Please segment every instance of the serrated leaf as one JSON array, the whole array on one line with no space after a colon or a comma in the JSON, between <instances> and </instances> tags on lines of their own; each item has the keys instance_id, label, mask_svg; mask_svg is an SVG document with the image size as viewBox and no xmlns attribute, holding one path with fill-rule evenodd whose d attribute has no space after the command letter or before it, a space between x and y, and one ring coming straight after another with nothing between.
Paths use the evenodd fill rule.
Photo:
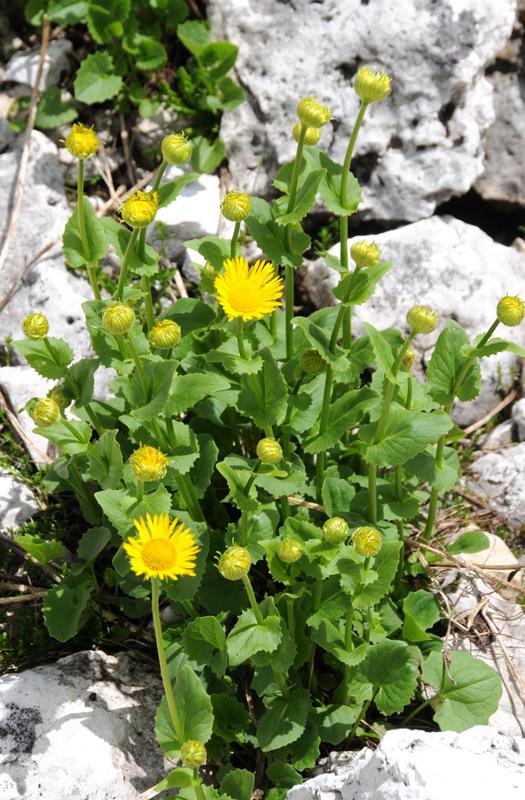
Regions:
<instances>
[{"instance_id":1,"label":"serrated leaf","mask_svg":"<svg viewBox=\"0 0 525 800\"><path fill-rule=\"evenodd\" d=\"M229 662L232 667L242 663L259 651L270 653L277 649L282 637L279 616L269 615L263 620L263 624L258 623L252 610L248 609L242 613L227 639L227 643Z\"/></svg>"},{"instance_id":2,"label":"serrated leaf","mask_svg":"<svg viewBox=\"0 0 525 800\"><path fill-rule=\"evenodd\" d=\"M189 739L199 741L205 744L212 735L213 725L213 712L211 700L198 677L190 666L186 664L180 667L173 689L174 700L182 732L182 742L178 738L173 726L165 695L156 716L156 739L168 758L175 758L179 756L181 744Z\"/></svg>"},{"instance_id":3,"label":"serrated leaf","mask_svg":"<svg viewBox=\"0 0 525 800\"><path fill-rule=\"evenodd\" d=\"M176 602L193 601L195 596L201 585L207 565L209 546L209 534L205 524L199 524L189 520L184 520L190 524L192 533L196 538L197 543L200 549L197 554L194 569L195 575L182 575L175 581L171 580L167 581L164 590L166 594L172 602ZM180 518L182 512L177 512Z\"/></svg>"},{"instance_id":4,"label":"serrated leaf","mask_svg":"<svg viewBox=\"0 0 525 800\"><path fill-rule=\"evenodd\" d=\"M114 246L117 255L122 263L132 234L131 231L111 217L103 217L99 221L103 228L108 241ZM137 274L149 276L155 275L158 270L158 262L160 254L149 245L145 245L145 258L140 255L137 243L132 249L128 261L130 272Z\"/></svg>"},{"instance_id":5,"label":"serrated leaf","mask_svg":"<svg viewBox=\"0 0 525 800\"><path fill-rule=\"evenodd\" d=\"M80 231L79 218L79 204L77 203L72 215L66 224L63 236L63 248L67 263L70 267L77 268L87 264L92 265L106 256L108 248L108 242L102 221L97 218L93 208L87 197L84 196L83 210L84 222L86 230L87 250L84 246Z\"/></svg>"},{"instance_id":6,"label":"serrated leaf","mask_svg":"<svg viewBox=\"0 0 525 800\"><path fill-rule=\"evenodd\" d=\"M358 666L355 680L380 688L374 699L378 710L385 715L400 713L413 697L419 673L418 664L418 653L417 648L410 648L405 642L386 639L370 647L364 659Z\"/></svg>"},{"instance_id":7,"label":"serrated leaf","mask_svg":"<svg viewBox=\"0 0 525 800\"><path fill-rule=\"evenodd\" d=\"M69 455L77 454L85 451L87 447L92 434L92 430L90 426L82 420L69 420L69 427L66 427L63 422L59 422L52 426L47 428L35 427L35 432L47 438L51 441L61 450ZM77 432L78 436L74 435L70 428Z\"/></svg>"},{"instance_id":8,"label":"serrated leaf","mask_svg":"<svg viewBox=\"0 0 525 800\"><path fill-rule=\"evenodd\" d=\"M331 366L335 374L340 374L349 370L349 362L342 348L336 345L333 352L330 346L330 339L324 330L307 317L295 317L293 321L294 325L298 325L304 332L305 336L313 347L320 355L327 365Z\"/></svg>"},{"instance_id":9,"label":"serrated leaf","mask_svg":"<svg viewBox=\"0 0 525 800\"><path fill-rule=\"evenodd\" d=\"M61 100L61 93L58 86L49 86L42 95L38 103L35 127L42 129L52 129L73 122L78 116L76 109Z\"/></svg>"},{"instance_id":10,"label":"serrated leaf","mask_svg":"<svg viewBox=\"0 0 525 800\"><path fill-rule=\"evenodd\" d=\"M119 484L123 476L124 467L120 445L116 440L117 430L107 431L97 440L93 444L94 449L98 452L105 466L92 453L88 452L88 457L90 465L90 473L93 478L98 481L102 489L115 489Z\"/></svg>"},{"instance_id":11,"label":"serrated leaf","mask_svg":"<svg viewBox=\"0 0 525 800\"><path fill-rule=\"evenodd\" d=\"M383 431L381 441L373 443L378 422L360 426L359 437L366 445L366 459L371 464L383 466L402 464L415 456L426 448L428 444L435 442L452 428L453 424L449 416L444 411L435 411L431 413L407 410L397 407L391 407Z\"/></svg>"},{"instance_id":12,"label":"serrated leaf","mask_svg":"<svg viewBox=\"0 0 525 800\"><path fill-rule=\"evenodd\" d=\"M365 322L364 325L370 338L371 343L374 351L375 358L375 362L381 371L392 384L398 384L398 379L394 375L392 369L395 359L390 345L381 333L374 328L371 324Z\"/></svg>"},{"instance_id":13,"label":"serrated leaf","mask_svg":"<svg viewBox=\"0 0 525 800\"><path fill-rule=\"evenodd\" d=\"M182 639L187 657L198 665L209 665L219 678L223 676L227 667L226 636L223 628L216 618L211 616L203 616L191 621L183 633Z\"/></svg>"},{"instance_id":14,"label":"serrated leaf","mask_svg":"<svg viewBox=\"0 0 525 800\"><path fill-rule=\"evenodd\" d=\"M430 636L425 631L430 628L437 622L440 617L440 609L436 596L424 590L418 590L407 595L403 602L403 610L405 617L402 632L403 638L408 642L416 642L429 640Z\"/></svg>"},{"instance_id":15,"label":"serrated leaf","mask_svg":"<svg viewBox=\"0 0 525 800\"><path fill-rule=\"evenodd\" d=\"M217 139L212 143L203 136L195 136L192 140L193 152L192 150L191 167L199 173L211 173L218 167L225 157L226 151L225 144L221 139Z\"/></svg>"},{"instance_id":16,"label":"serrated leaf","mask_svg":"<svg viewBox=\"0 0 525 800\"><path fill-rule=\"evenodd\" d=\"M58 379L64 377L67 373L67 367L74 358L74 354L70 347L63 339L59 339L52 337L47 337L47 340L53 352L53 356L43 340L34 340L25 339L12 342L12 346L16 348L26 359L30 365L36 372L44 377L52 379Z\"/></svg>"},{"instance_id":17,"label":"serrated leaf","mask_svg":"<svg viewBox=\"0 0 525 800\"><path fill-rule=\"evenodd\" d=\"M302 783L302 779L299 773L289 764L280 760L276 760L269 765L266 770L266 775L273 785L278 787L282 786L288 788Z\"/></svg>"},{"instance_id":18,"label":"serrated leaf","mask_svg":"<svg viewBox=\"0 0 525 800\"><path fill-rule=\"evenodd\" d=\"M153 363L145 364L144 371L149 394L145 396L141 380L137 373L133 376L131 388L131 398L135 407L131 412L132 416L142 421L170 414L164 414L164 408L168 400L176 367L175 362L165 360Z\"/></svg>"},{"instance_id":19,"label":"serrated leaf","mask_svg":"<svg viewBox=\"0 0 525 800\"><path fill-rule=\"evenodd\" d=\"M306 216L314 204L319 185L326 172L324 169L310 171L304 181L300 183L292 210L288 212L289 197L285 196L277 199L274 203L273 209L276 222L280 225L292 224L296 224Z\"/></svg>"},{"instance_id":20,"label":"serrated leaf","mask_svg":"<svg viewBox=\"0 0 525 800\"><path fill-rule=\"evenodd\" d=\"M493 668L466 652L450 653L450 663L446 669L442 652L432 652L422 665L422 676L426 683L437 687L441 703L435 712L434 717L441 730L450 730L460 733L476 725L486 725L490 717L497 709L502 692L501 680L497 672Z\"/></svg>"},{"instance_id":21,"label":"serrated leaf","mask_svg":"<svg viewBox=\"0 0 525 800\"><path fill-rule=\"evenodd\" d=\"M23 534L16 537L16 543L22 547L27 552L34 557L37 561L45 566L51 561L63 556L64 552L64 546L61 542L55 541L47 541L35 534Z\"/></svg>"},{"instance_id":22,"label":"serrated leaf","mask_svg":"<svg viewBox=\"0 0 525 800\"><path fill-rule=\"evenodd\" d=\"M170 388L169 396L163 412L167 416L173 417L193 407L205 397L230 388L230 383L225 377L209 373L190 373L186 375L175 375Z\"/></svg>"},{"instance_id":23,"label":"serrated leaf","mask_svg":"<svg viewBox=\"0 0 525 800\"><path fill-rule=\"evenodd\" d=\"M195 778L193 768L184 767L180 767L171 771L165 779L155 786L155 791L160 793L160 792L170 788L182 788L199 786L202 782L200 778Z\"/></svg>"},{"instance_id":24,"label":"serrated leaf","mask_svg":"<svg viewBox=\"0 0 525 800\"><path fill-rule=\"evenodd\" d=\"M177 34L179 39L190 52L195 56L199 58L206 47L210 44L211 32L211 27L208 21L191 20L178 25Z\"/></svg>"},{"instance_id":25,"label":"serrated leaf","mask_svg":"<svg viewBox=\"0 0 525 800\"><path fill-rule=\"evenodd\" d=\"M134 62L137 68L143 71L152 72L160 70L165 64L167 60L167 53L162 43L154 39L144 38L139 42L137 55Z\"/></svg>"},{"instance_id":26,"label":"serrated leaf","mask_svg":"<svg viewBox=\"0 0 525 800\"><path fill-rule=\"evenodd\" d=\"M215 311L211 306L195 298L180 298L160 316L160 320L170 319L180 325L183 338L192 332L206 327L215 319Z\"/></svg>"},{"instance_id":27,"label":"serrated leaf","mask_svg":"<svg viewBox=\"0 0 525 800\"><path fill-rule=\"evenodd\" d=\"M328 706L316 708L311 716L317 727L322 741L332 744L339 744L348 736L355 721L358 708L359 707L333 704Z\"/></svg>"},{"instance_id":28,"label":"serrated leaf","mask_svg":"<svg viewBox=\"0 0 525 800\"><path fill-rule=\"evenodd\" d=\"M184 242L184 246L196 251L212 264L216 270L222 270L225 260L231 257L231 245L229 241L220 238L216 236L207 236L200 239L192 239ZM242 250L239 244L236 244L236 251L237 255L242 255Z\"/></svg>"},{"instance_id":29,"label":"serrated leaf","mask_svg":"<svg viewBox=\"0 0 525 800\"><path fill-rule=\"evenodd\" d=\"M291 250L288 249L286 228L275 221L269 204L260 198L252 197L252 210L246 222L251 234L260 248L274 263L286 266L300 267L303 262L302 254L310 245L310 239L298 226L294 226L292 233L292 243Z\"/></svg>"},{"instance_id":30,"label":"serrated leaf","mask_svg":"<svg viewBox=\"0 0 525 800\"><path fill-rule=\"evenodd\" d=\"M79 101L88 104L101 103L117 95L122 87L123 81L122 77L115 74L115 68L112 57L105 51L98 51L89 55L81 64L74 83L75 98Z\"/></svg>"},{"instance_id":31,"label":"serrated leaf","mask_svg":"<svg viewBox=\"0 0 525 800\"><path fill-rule=\"evenodd\" d=\"M265 752L285 746L299 739L303 731L311 704L310 693L304 689L297 689L291 695L289 699L282 697L276 697L269 708L259 720L259 725L257 731L257 738L261 749Z\"/></svg>"},{"instance_id":32,"label":"serrated leaf","mask_svg":"<svg viewBox=\"0 0 525 800\"><path fill-rule=\"evenodd\" d=\"M262 369L254 375L241 377L241 390L238 397L238 407L241 412L252 418L257 426L263 430L268 427L280 423L284 418L287 406L287 386L282 374L269 348L264 346L257 354L263 361Z\"/></svg>"},{"instance_id":33,"label":"serrated leaf","mask_svg":"<svg viewBox=\"0 0 525 800\"><path fill-rule=\"evenodd\" d=\"M521 357L525 357L525 349L514 343L500 338L491 338L485 345L472 347L473 346L466 346L462 348L462 355L469 357L474 357L478 358L483 357L487 357L502 352L507 351L515 354Z\"/></svg>"},{"instance_id":34,"label":"serrated leaf","mask_svg":"<svg viewBox=\"0 0 525 800\"><path fill-rule=\"evenodd\" d=\"M443 467L438 469L436 458L436 453L434 448L429 447L404 464L404 469L410 474L416 475L421 481L428 482L431 487L436 489L440 492L445 492L450 490L456 483L459 475L460 465L459 458L455 450L449 447L445 447Z\"/></svg>"},{"instance_id":35,"label":"serrated leaf","mask_svg":"<svg viewBox=\"0 0 525 800\"><path fill-rule=\"evenodd\" d=\"M319 186L319 191L328 209L338 215L349 215L355 212L361 200L361 190L358 182L352 173L348 174L346 197L341 204L341 186L343 170L343 166L333 161L322 151L312 146L305 146L303 152L305 159L312 170L324 169L326 173Z\"/></svg>"},{"instance_id":36,"label":"serrated leaf","mask_svg":"<svg viewBox=\"0 0 525 800\"><path fill-rule=\"evenodd\" d=\"M250 513L254 513L257 509L259 505L255 489L251 487L248 497L245 493L245 487L249 479L249 477L246 472L235 470L224 461L216 464L216 469L227 481L230 492L233 500L240 510Z\"/></svg>"},{"instance_id":37,"label":"serrated leaf","mask_svg":"<svg viewBox=\"0 0 525 800\"><path fill-rule=\"evenodd\" d=\"M361 389L350 391L334 402L329 408L327 430L322 434L317 434L304 440L304 449L306 453L321 452L334 446L342 435L358 422L368 410L379 402L379 398L376 392L369 387L365 386Z\"/></svg>"},{"instance_id":38,"label":"serrated leaf","mask_svg":"<svg viewBox=\"0 0 525 800\"><path fill-rule=\"evenodd\" d=\"M354 273L350 273L344 274L337 286L333 290L334 296L346 305L358 305L367 302L374 294L377 284L381 279L393 266L392 262L383 262L362 270L354 277ZM328 265L328 258L325 259Z\"/></svg>"},{"instance_id":39,"label":"serrated leaf","mask_svg":"<svg viewBox=\"0 0 525 800\"><path fill-rule=\"evenodd\" d=\"M378 577L362 586L360 578L356 584L353 577L355 573L355 562L346 558L340 558L337 563L341 576L341 585L352 597L352 604L360 610L374 605L385 596L395 576L399 560L399 552L403 543L396 541L383 541L381 549L374 559L371 567ZM356 588L360 585L359 592L356 594ZM345 581L345 576L348 576L348 582Z\"/></svg>"},{"instance_id":40,"label":"serrated leaf","mask_svg":"<svg viewBox=\"0 0 525 800\"><path fill-rule=\"evenodd\" d=\"M260 371L263 365L263 361L260 355L258 354L246 359L240 356L236 338L232 338L221 344L219 348L211 351L206 355L206 361L213 363L221 363L227 371L237 375L254 374Z\"/></svg>"},{"instance_id":41,"label":"serrated leaf","mask_svg":"<svg viewBox=\"0 0 525 800\"><path fill-rule=\"evenodd\" d=\"M178 198L183 187L189 183L199 178L198 172L190 172L178 178L161 184L158 190L158 208L167 207Z\"/></svg>"},{"instance_id":42,"label":"serrated leaf","mask_svg":"<svg viewBox=\"0 0 525 800\"><path fill-rule=\"evenodd\" d=\"M245 733L249 727L250 721L246 707L233 697L223 694L212 694L211 697L214 714L214 722L213 731L215 735L219 736L227 742L243 742ZM228 782L229 790L223 786L224 780L220 787L234 798L238 796L240 787L233 793L234 788L232 783ZM253 786L253 774L247 773L252 779ZM246 772L243 770L238 770L238 772Z\"/></svg>"},{"instance_id":43,"label":"serrated leaf","mask_svg":"<svg viewBox=\"0 0 525 800\"><path fill-rule=\"evenodd\" d=\"M462 354L463 349L470 344L468 337L460 324L453 320L448 320L446 327L439 336L427 370L427 387L433 399L446 406L452 403L456 396L463 401L468 401L477 397L481 389L481 376L479 364L476 360L470 367L459 388L455 389L456 383L468 358Z\"/></svg>"},{"instance_id":44,"label":"serrated leaf","mask_svg":"<svg viewBox=\"0 0 525 800\"><path fill-rule=\"evenodd\" d=\"M329 517L337 516L337 512L346 511L349 509L351 501L355 495L355 487L342 478L328 477L324 479L322 490L322 500Z\"/></svg>"}]
</instances>

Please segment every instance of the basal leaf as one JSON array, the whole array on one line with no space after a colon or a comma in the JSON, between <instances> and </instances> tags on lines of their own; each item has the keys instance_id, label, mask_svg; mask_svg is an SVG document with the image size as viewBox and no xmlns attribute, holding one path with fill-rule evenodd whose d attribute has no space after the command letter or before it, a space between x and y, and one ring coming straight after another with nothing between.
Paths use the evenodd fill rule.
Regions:
<instances>
[{"instance_id":1,"label":"basal leaf","mask_svg":"<svg viewBox=\"0 0 525 800\"><path fill-rule=\"evenodd\" d=\"M304 689L297 689L291 695L289 699L282 697L275 697L270 707L260 718L257 732L257 736L260 747L265 752L279 748L298 740L303 731L311 704L310 693Z\"/></svg>"},{"instance_id":2,"label":"basal leaf","mask_svg":"<svg viewBox=\"0 0 525 800\"><path fill-rule=\"evenodd\" d=\"M272 652L276 650L282 638L279 616L267 615L262 625L258 623L252 610L248 609L242 613L227 639L229 662L232 667L242 663L259 651Z\"/></svg>"},{"instance_id":3,"label":"basal leaf","mask_svg":"<svg viewBox=\"0 0 525 800\"><path fill-rule=\"evenodd\" d=\"M407 595L403 602L403 609L405 617L402 631L403 637L407 642L417 642L430 639L430 637L425 631L434 625L440 617L440 610L438 601L436 596L425 590L417 590Z\"/></svg>"},{"instance_id":4,"label":"basal leaf","mask_svg":"<svg viewBox=\"0 0 525 800\"><path fill-rule=\"evenodd\" d=\"M115 67L112 58L108 52L100 50L94 53L89 54L79 67L74 84L75 98L79 101L88 105L96 103L101 103L115 96L121 89L123 82L123 78L115 73Z\"/></svg>"},{"instance_id":5,"label":"basal leaf","mask_svg":"<svg viewBox=\"0 0 525 800\"><path fill-rule=\"evenodd\" d=\"M369 648L364 659L357 667L354 679L380 689L375 696L375 703L379 711L385 715L400 713L413 697L416 688L419 671L418 667L420 656L418 649L409 647L405 642L386 639Z\"/></svg>"}]
</instances>

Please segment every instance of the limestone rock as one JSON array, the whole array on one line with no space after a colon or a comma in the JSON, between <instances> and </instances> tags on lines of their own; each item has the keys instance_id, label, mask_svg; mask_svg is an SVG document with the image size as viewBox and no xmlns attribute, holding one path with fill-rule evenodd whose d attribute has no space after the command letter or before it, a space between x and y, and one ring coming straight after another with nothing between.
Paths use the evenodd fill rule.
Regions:
<instances>
[{"instance_id":1,"label":"limestone rock","mask_svg":"<svg viewBox=\"0 0 525 800\"><path fill-rule=\"evenodd\" d=\"M513 439L514 424L512 420L505 420L505 421L496 426L478 440L478 444L483 451L496 450L511 444Z\"/></svg>"},{"instance_id":2,"label":"limestone rock","mask_svg":"<svg viewBox=\"0 0 525 800\"><path fill-rule=\"evenodd\" d=\"M483 455L474 462L470 468L472 474L469 483L472 488L488 497L491 502L504 516L509 527L519 531L525 523L525 441L499 452L493 452Z\"/></svg>"},{"instance_id":3,"label":"limestone rock","mask_svg":"<svg viewBox=\"0 0 525 800\"><path fill-rule=\"evenodd\" d=\"M30 518L39 508L35 498L33 494L20 478L18 478L3 468L0 468L0 529L6 529L16 527L22 522Z\"/></svg>"},{"instance_id":4,"label":"limestone rock","mask_svg":"<svg viewBox=\"0 0 525 800\"><path fill-rule=\"evenodd\" d=\"M163 692L158 669L129 655L109 656L100 651L89 651L62 658L55 664L0 677L0 739L2 743L0 758L0 797L6 800L52 798L56 800L95 798L99 800L127 800L154 786L173 765L164 760L153 734L155 714Z\"/></svg>"},{"instance_id":5,"label":"limestone rock","mask_svg":"<svg viewBox=\"0 0 525 800\"><path fill-rule=\"evenodd\" d=\"M517 437L520 442L525 440L525 398L522 398L514 403L512 410L512 419L516 426L517 432Z\"/></svg>"},{"instance_id":6,"label":"limestone rock","mask_svg":"<svg viewBox=\"0 0 525 800\"><path fill-rule=\"evenodd\" d=\"M397 327L408 332L406 313L415 304L423 304L438 310L442 316L435 332L427 336L417 336L412 346L421 363L426 367L439 334L450 317L457 320L465 329L470 339L488 329L495 319L497 301L509 292L519 291L523 281L523 259L515 249L498 244L478 228L453 218L435 217L377 235L375 239L382 253L382 261L393 261L393 267L380 282L373 297L366 303L355 309L358 316L354 329L360 335L365 332L358 320L367 321L379 329ZM507 352L482 360L483 391L477 399L469 403L455 403L454 418L459 425L468 425L480 418L499 402L498 385L508 376L511 365L516 364L517 357ZM339 274L327 267L323 259L319 259L308 266L306 282L312 301L319 307L336 303L331 290L339 280ZM525 346L525 327L507 328L501 325L496 334ZM330 252L339 256L338 244ZM361 238L353 237L348 246Z\"/></svg>"},{"instance_id":7,"label":"limestone rock","mask_svg":"<svg viewBox=\"0 0 525 800\"><path fill-rule=\"evenodd\" d=\"M370 106L355 148L353 169L364 188L364 204L360 207L365 218L414 221L431 215L438 204L466 192L483 170L482 136L494 119L491 83L484 78L484 68L491 63L512 32L517 0L462 0L461 4L444 0L405 0L401 5L393 0L366 2L335 0L296 0L292 4L274 0L208 0L208 14L215 39L225 38L240 47L235 71L249 101L224 114L221 128L236 189L251 192L261 158L263 162L255 191L268 196L277 167L294 158L296 146L290 132L298 101L307 96L316 96L332 108L338 125L327 124L319 146L334 160L342 163L359 105L352 83L359 66L369 63L385 70L392 78L392 94L389 100Z\"/></svg>"},{"instance_id":8,"label":"limestone rock","mask_svg":"<svg viewBox=\"0 0 525 800\"><path fill-rule=\"evenodd\" d=\"M58 84L62 76L70 70L71 66L68 56L73 48L72 42L66 39L50 41L46 54L39 86L39 90L43 91L50 86ZM40 48L32 51L14 55L10 60L3 75L3 82L13 81L17 83L24 84L32 88L35 84L40 57Z\"/></svg>"}]
</instances>

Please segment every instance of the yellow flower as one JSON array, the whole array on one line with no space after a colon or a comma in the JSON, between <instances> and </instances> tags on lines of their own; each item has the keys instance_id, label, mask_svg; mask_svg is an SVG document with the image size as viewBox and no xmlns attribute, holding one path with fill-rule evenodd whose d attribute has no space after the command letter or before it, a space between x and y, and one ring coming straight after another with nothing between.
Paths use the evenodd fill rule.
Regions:
<instances>
[{"instance_id":1,"label":"yellow flower","mask_svg":"<svg viewBox=\"0 0 525 800\"><path fill-rule=\"evenodd\" d=\"M166 476L168 460L164 453L154 447L141 445L138 449L134 451L130 459L130 466L135 476L142 481L148 481L159 480Z\"/></svg>"},{"instance_id":2,"label":"yellow flower","mask_svg":"<svg viewBox=\"0 0 525 800\"><path fill-rule=\"evenodd\" d=\"M124 222L135 228L145 228L154 220L158 206L158 196L157 192L146 193L139 191L129 196L119 208L119 212Z\"/></svg>"},{"instance_id":3,"label":"yellow flower","mask_svg":"<svg viewBox=\"0 0 525 800\"><path fill-rule=\"evenodd\" d=\"M270 313L278 306L282 305L278 299L283 293L283 284L281 279L275 275L272 263L258 261L250 268L246 259L237 255L234 259L227 259L225 263L226 271L224 275L218 275L214 283L217 293L218 301L228 316L229 320L240 317L245 321L252 319L259 319Z\"/></svg>"},{"instance_id":4,"label":"yellow flower","mask_svg":"<svg viewBox=\"0 0 525 800\"><path fill-rule=\"evenodd\" d=\"M88 158L95 154L99 147L98 139L92 128L86 128L82 123L75 123L65 142L66 149L75 157L83 160Z\"/></svg>"},{"instance_id":5,"label":"yellow flower","mask_svg":"<svg viewBox=\"0 0 525 800\"><path fill-rule=\"evenodd\" d=\"M175 530L179 518L176 518L171 522L167 514L155 515L152 519L148 513L146 523L141 516L140 521L133 519L139 535L138 539L130 538L123 546L131 561L131 569L138 575L144 574L146 578L170 578L177 580L179 575L195 575L195 566L196 554L202 549L197 545L195 537L191 533L189 528L184 529L183 523Z\"/></svg>"}]
</instances>

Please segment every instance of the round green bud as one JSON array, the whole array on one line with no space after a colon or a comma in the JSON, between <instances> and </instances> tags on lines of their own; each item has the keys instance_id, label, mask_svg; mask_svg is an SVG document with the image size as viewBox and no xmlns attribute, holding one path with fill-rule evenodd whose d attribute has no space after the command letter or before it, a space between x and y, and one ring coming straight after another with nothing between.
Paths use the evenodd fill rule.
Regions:
<instances>
[{"instance_id":1,"label":"round green bud","mask_svg":"<svg viewBox=\"0 0 525 800\"><path fill-rule=\"evenodd\" d=\"M368 103L380 101L387 97L391 92L391 78L382 70L376 72L371 66L367 65L360 68L355 76L354 89L357 95L364 101Z\"/></svg>"},{"instance_id":2,"label":"round green bud","mask_svg":"<svg viewBox=\"0 0 525 800\"><path fill-rule=\"evenodd\" d=\"M438 312L432 310L425 306L415 305L407 314L407 322L411 329L417 334L428 334L434 331L437 326L440 316Z\"/></svg>"},{"instance_id":3,"label":"round green bud","mask_svg":"<svg viewBox=\"0 0 525 800\"><path fill-rule=\"evenodd\" d=\"M133 473L141 482L160 480L166 475L168 463L167 457L158 448L142 445L134 451L130 458L130 465Z\"/></svg>"},{"instance_id":4,"label":"round green bud","mask_svg":"<svg viewBox=\"0 0 525 800\"><path fill-rule=\"evenodd\" d=\"M44 398L38 400L27 407L27 409L33 421L38 427L45 428L49 427L57 423L61 417L60 409L56 401L51 398Z\"/></svg>"},{"instance_id":5,"label":"round green bud","mask_svg":"<svg viewBox=\"0 0 525 800\"><path fill-rule=\"evenodd\" d=\"M414 365L415 361L415 354L413 350L409 347L404 354L402 359L402 363L406 370L411 371Z\"/></svg>"},{"instance_id":6,"label":"round green bud","mask_svg":"<svg viewBox=\"0 0 525 800\"><path fill-rule=\"evenodd\" d=\"M321 129L316 127L307 127L306 130L304 140L304 144L311 146L316 145L319 141L321 137L322 133ZM299 123L295 124L293 128L293 137L296 142L299 142L300 135L302 127L302 125L299 121Z\"/></svg>"},{"instance_id":7,"label":"round green bud","mask_svg":"<svg viewBox=\"0 0 525 800\"><path fill-rule=\"evenodd\" d=\"M305 548L303 542L290 536L286 536L278 547L277 554L282 561L286 563L293 563L300 559L305 554Z\"/></svg>"},{"instance_id":8,"label":"round green bud","mask_svg":"<svg viewBox=\"0 0 525 800\"><path fill-rule=\"evenodd\" d=\"M216 272L214 267L213 266L210 262L206 262L203 268L203 273L205 277L212 281L214 281L216 276Z\"/></svg>"},{"instance_id":9,"label":"round green bud","mask_svg":"<svg viewBox=\"0 0 525 800\"><path fill-rule=\"evenodd\" d=\"M149 334L150 341L153 346L159 349L169 349L176 346L180 342L181 336L181 328L176 322L166 319L155 323Z\"/></svg>"},{"instance_id":10,"label":"round green bud","mask_svg":"<svg viewBox=\"0 0 525 800\"><path fill-rule=\"evenodd\" d=\"M251 198L247 195L241 192L232 190L224 198L220 206L222 215L229 221L238 222L245 220L251 212L252 204Z\"/></svg>"},{"instance_id":11,"label":"round green bud","mask_svg":"<svg viewBox=\"0 0 525 800\"><path fill-rule=\"evenodd\" d=\"M381 255L381 253L376 243L365 240L358 241L351 246L350 253L352 258L359 268L373 266L379 262Z\"/></svg>"},{"instance_id":12,"label":"round green bud","mask_svg":"<svg viewBox=\"0 0 525 800\"><path fill-rule=\"evenodd\" d=\"M497 306L497 317L500 323L504 324L505 326L512 327L518 326L523 320L525 313L525 304L519 297L508 295L500 300Z\"/></svg>"},{"instance_id":13,"label":"round green bud","mask_svg":"<svg viewBox=\"0 0 525 800\"><path fill-rule=\"evenodd\" d=\"M337 517L333 517L326 521L323 526L323 536L326 541L332 544L341 544L345 539L349 531L349 526L344 519Z\"/></svg>"},{"instance_id":14,"label":"round green bud","mask_svg":"<svg viewBox=\"0 0 525 800\"><path fill-rule=\"evenodd\" d=\"M154 220L158 206L158 196L157 192L145 193L141 191L137 192L129 196L122 205L118 209L123 221L133 228L145 228Z\"/></svg>"},{"instance_id":15,"label":"round green bud","mask_svg":"<svg viewBox=\"0 0 525 800\"><path fill-rule=\"evenodd\" d=\"M135 319L135 312L127 305L117 303L109 307L104 311L102 319L104 329L109 333L116 335L123 335L131 329Z\"/></svg>"},{"instance_id":16,"label":"round green bud","mask_svg":"<svg viewBox=\"0 0 525 800\"><path fill-rule=\"evenodd\" d=\"M61 410L62 410L68 407L72 401L70 397L68 397L64 391L63 385L59 384L49 391L48 396L50 399L54 400Z\"/></svg>"},{"instance_id":17,"label":"round green bud","mask_svg":"<svg viewBox=\"0 0 525 800\"><path fill-rule=\"evenodd\" d=\"M196 768L202 765L206 760L206 750L203 744L195 740L188 740L181 745L181 757L183 762L187 767Z\"/></svg>"},{"instance_id":18,"label":"round green bud","mask_svg":"<svg viewBox=\"0 0 525 800\"><path fill-rule=\"evenodd\" d=\"M181 165L187 163L191 158L193 148L184 133L169 135L162 140L161 147L163 159L169 163L177 165Z\"/></svg>"},{"instance_id":19,"label":"round green bud","mask_svg":"<svg viewBox=\"0 0 525 800\"><path fill-rule=\"evenodd\" d=\"M301 123L309 127L319 128L325 125L332 117L332 113L329 107L321 104L317 98L307 97L300 101L297 107L297 115Z\"/></svg>"},{"instance_id":20,"label":"round green bud","mask_svg":"<svg viewBox=\"0 0 525 800\"><path fill-rule=\"evenodd\" d=\"M381 535L375 528L366 526L355 529L352 535L351 542L352 545L358 554L365 557L375 556L380 550L382 546L382 540Z\"/></svg>"},{"instance_id":21,"label":"round green bud","mask_svg":"<svg viewBox=\"0 0 525 800\"><path fill-rule=\"evenodd\" d=\"M22 323L22 331L27 338L31 340L40 340L47 336L49 325L47 318L43 315L39 313L34 313L25 317Z\"/></svg>"},{"instance_id":22,"label":"round green bud","mask_svg":"<svg viewBox=\"0 0 525 800\"><path fill-rule=\"evenodd\" d=\"M319 352L314 349L309 349L302 354L301 359L301 366L304 371L305 372L310 375L317 375L322 373L326 369L326 364Z\"/></svg>"},{"instance_id":23,"label":"round green bud","mask_svg":"<svg viewBox=\"0 0 525 800\"><path fill-rule=\"evenodd\" d=\"M65 141L65 148L75 157L81 160L89 158L96 153L99 147L98 139L92 128L87 128L81 123L75 123L72 128Z\"/></svg>"},{"instance_id":24,"label":"round green bud","mask_svg":"<svg viewBox=\"0 0 525 800\"><path fill-rule=\"evenodd\" d=\"M241 579L247 575L252 563L249 551L244 547L233 545L227 549L224 553L220 555L218 563L218 568L221 575L228 580L237 580Z\"/></svg>"},{"instance_id":25,"label":"round green bud","mask_svg":"<svg viewBox=\"0 0 525 800\"><path fill-rule=\"evenodd\" d=\"M258 458L265 464L274 464L278 462L282 459L283 455L282 449L279 443L273 437L268 437L259 441L256 450Z\"/></svg>"}]
</instances>

